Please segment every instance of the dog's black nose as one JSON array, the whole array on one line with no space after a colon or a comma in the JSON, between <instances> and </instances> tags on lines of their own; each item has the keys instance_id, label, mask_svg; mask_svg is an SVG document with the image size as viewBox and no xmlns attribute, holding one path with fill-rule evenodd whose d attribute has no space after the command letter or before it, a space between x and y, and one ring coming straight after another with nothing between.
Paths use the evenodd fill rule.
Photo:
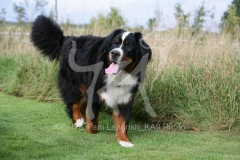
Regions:
<instances>
[{"instance_id":1,"label":"dog's black nose","mask_svg":"<svg viewBox=\"0 0 240 160\"><path fill-rule=\"evenodd\" d=\"M120 52L116 50L112 50L114 51L111 51L111 55L113 59L117 59L120 55Z\"/></svg>"}]
</instances>

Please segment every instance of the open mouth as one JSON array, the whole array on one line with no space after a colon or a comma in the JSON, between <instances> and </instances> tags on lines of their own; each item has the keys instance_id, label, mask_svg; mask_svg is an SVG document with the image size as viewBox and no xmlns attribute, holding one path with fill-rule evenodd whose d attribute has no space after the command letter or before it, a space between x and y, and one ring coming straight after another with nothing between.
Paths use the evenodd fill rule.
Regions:
<instances>
[{"instance_id":1,"label":"open mouth","mask_svg":"<svg viewBox=\"0 0 240 160\"><path fill-rule=\"evenodd\" d=\"M105 73L108 74L116 74L118 72L119 68L119 64L115 61L111 61L111 63L109 67L105 69Z\"/></svg>"}]
</instances>

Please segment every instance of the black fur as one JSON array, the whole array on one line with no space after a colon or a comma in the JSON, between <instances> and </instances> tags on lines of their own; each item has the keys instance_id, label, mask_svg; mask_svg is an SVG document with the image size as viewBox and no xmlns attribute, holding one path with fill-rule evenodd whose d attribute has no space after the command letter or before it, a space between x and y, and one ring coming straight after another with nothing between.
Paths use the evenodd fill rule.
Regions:
<instances>
[{"instance_id":1,"label":"black fur","mask_svg":"<svg viewBox=\"0 0 240 160\"><path fill-rule=\"evenodd\" d=\"M52 20L42 15L37 17L32 26L32 31L30 36L33 43L35 47L37 47L41 52L43 54L48 57L52 60L56 59L59 57L61 49L64 39L63 32L59 26Z\"/></svg>"},{"instance_id":2,"label":"black fur","mask_svg":"<svg viewBox=\"0 0 240 160\"><path fill-rule=\"evenodd\" d=\"M56 59L60 61L60 66L58 74L58 86L63 100L67 107L67 111L70 117L73 118L73 105L80 101L85 105L88 101L81 101L89 96L84 92L83 94L78 87L83 83L86 89L89 87L93 79L94 74L91 72L77 72L71 69L69 65L69 54L72 47L72 41L75 41L77 45L75 59L76 64L80 66L86 66L95 64L99 62L103 62L103 65L100 71L94 90L92 106L93 106L93 111L97 116L103 102L99 97L97 91L105 85L104 79L105 77L105 70L110 64L109 57L110 51L114 48L121 46L121 43L115 43L120 39L121 41L121 35L126 31L122 29L118 29L114 31L109 35L105 37L98 37L89 35L76 37L77 36L64 36L63 32L57 24L52 20L42 15L40 15L33 23L31 35L31 40L36 48L41 51L42 54L48 57L52 60ZM132 60L130 65L124 68L124 70L129 72L134 69L143 56L148 53L150 60L151 56L151 50L147 44L142 39L142 34L139 32L135 33L130 33L128 39L131 45L127 47L127 43L122 45L123 47L124 56ZM132 99L127 104L119 105L119 110L126 120L126 127L129 123L130 113L135 95L138 89L138 85L131 87Z\"/></svg>"}]
</instances>

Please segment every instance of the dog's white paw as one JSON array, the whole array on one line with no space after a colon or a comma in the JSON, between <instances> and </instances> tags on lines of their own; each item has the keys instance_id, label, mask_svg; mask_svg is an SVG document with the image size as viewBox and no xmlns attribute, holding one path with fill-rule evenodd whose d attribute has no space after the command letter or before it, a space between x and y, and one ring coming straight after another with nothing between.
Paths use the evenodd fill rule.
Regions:
<instances>
[{"instance_id":1,"label":"dog's white paw","mask_svg":"<svg viewBox=\"0 0 240 160\"><path fill-rule=\"evenodd\" d=\"M120 141L119 141L119 144L123 147L133 147L135 145L131 143L130 142Z\"/></svg>"},{"instance_id":2,"label":"dog's white paw","mask_svg":"<svg viewBox=\"0 0 240 160\"><path fill-rule=\"evenodd\" d=\"M82 119L77 119L75 123L74 124L77 128L81 128L85 123L85 122L84 118L80 118Z\"/></svg>"}]
</instances>

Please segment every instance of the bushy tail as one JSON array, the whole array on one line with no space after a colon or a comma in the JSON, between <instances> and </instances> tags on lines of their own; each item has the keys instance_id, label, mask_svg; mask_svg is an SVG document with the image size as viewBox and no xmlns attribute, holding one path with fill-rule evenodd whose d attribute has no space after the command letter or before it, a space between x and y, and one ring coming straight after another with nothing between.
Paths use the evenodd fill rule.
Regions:
<instances>
[{"instance_id":1,"label":"bushy tail","mask_svg":"<svg viewBox=\"0 0 240 160\"><path fill-rule=\"evenodd\" d=\"M58 58L60 54L64 39L64 37L63 32L58 24L51 19L42 15L41 15L36 18L37 19L33 22L31 34L30 36L31 40L36 48L44 55L50 58L51 60L58 59Z\"/></svg>"}]
</instances>

